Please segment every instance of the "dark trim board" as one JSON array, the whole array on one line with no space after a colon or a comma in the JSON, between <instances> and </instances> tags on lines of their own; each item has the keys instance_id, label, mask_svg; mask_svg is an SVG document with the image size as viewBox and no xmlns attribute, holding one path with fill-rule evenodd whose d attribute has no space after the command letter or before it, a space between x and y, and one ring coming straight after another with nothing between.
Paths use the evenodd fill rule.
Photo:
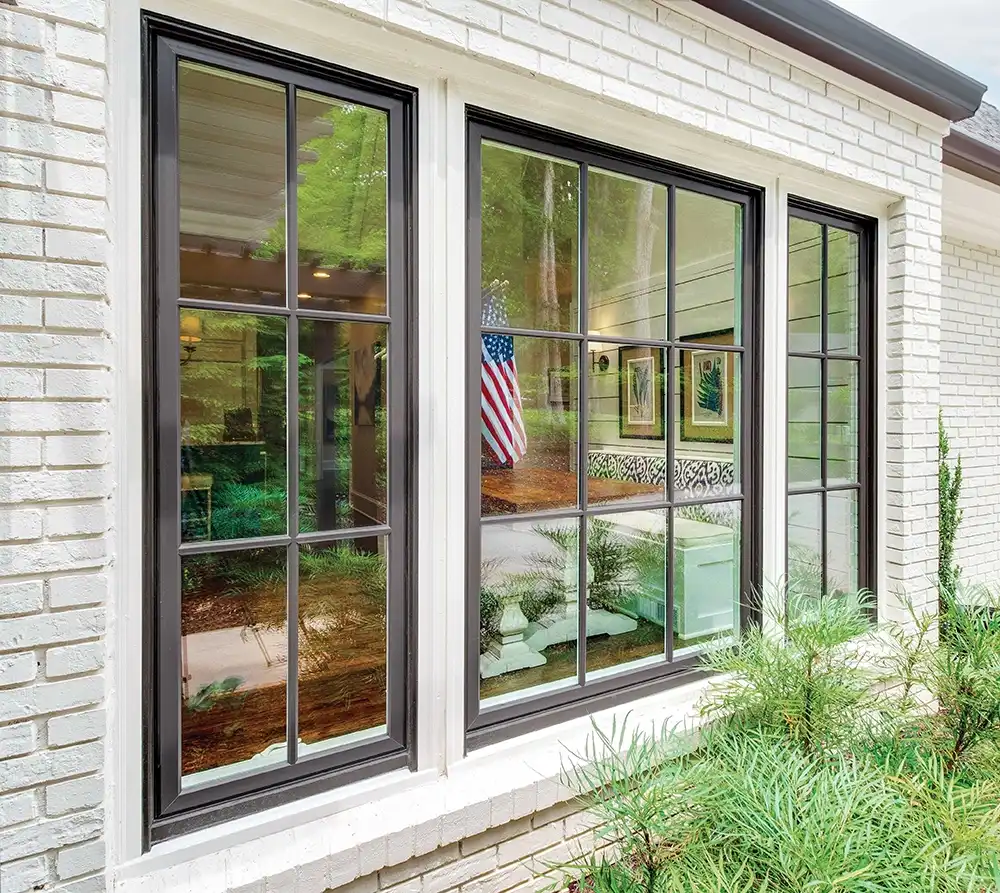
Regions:
<instances>
[{"instance_id":1,"label":"dark trim board","mask_svg":"<svg viewBox=\"0 0 1000 893\"><path fill-rule=\"evenodd\" d=\"M942 145L942 158L943 164L995 185L1000 185L1000 150L971 136L953 129L944 139Z\"/></svg>"},{"instance_id":2,"label":"dark trim board","mask_svg":"<svg viewBox=\"0 0 1000 893\"><path fill-rule=\"evenodd\" d=\"M986 91L984 85L827 0L695 0L701 5L859 79L952 121L964 120L976 112Z\"/></svg>"}]
</instances>

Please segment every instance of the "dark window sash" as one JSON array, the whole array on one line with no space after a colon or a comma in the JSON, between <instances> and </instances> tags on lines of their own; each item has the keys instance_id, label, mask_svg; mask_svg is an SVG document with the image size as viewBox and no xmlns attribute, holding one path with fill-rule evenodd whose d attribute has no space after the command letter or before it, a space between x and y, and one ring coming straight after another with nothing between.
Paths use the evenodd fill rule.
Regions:
<instances>
[{"instance_id":1,"label":"dark window sash","mask_svg":"<svg viewBox=\"0 0 1000 893\"><path fill-rule=\"evenodd\" d=\"M671 473L668 498L655 506L680 508L708 501L741 504L741 629L760 622L760 607L748 594L759 589L762 557L761 502L761 377L756 372L762 344L763 194L755 187L476 108L467 109L467 337L466 672L466 748L479 747L689 681L704 674L697 656L674 662L669 631L673 605L673 561L667 561L666 656L664 663L585 683L585 610L580 611L577 651L580 669L575 686L524 698L482 711L479 694L479 622L481 529L522 516L481 517L480 432L481 299L482 231L482 142L489 141L535 152L581 165L581 191L578 222L579 328L576 332L523 331L528 334L577 343L580 368L579 400L582 407L586 398L586 362L589 340L586 323L587 211L586 170L592 166L668 187L668 340L625 338L620 341L667 350L669 377L673 377L672 354L699 345L674 338L676 188L734 202L743 207L741 317L742 344L723 348L742 356L741 385L740 491L729 496L702 500L674 499ZM579 506L534 516L542 519L595 517L607 512L650 507L646 505L586 506L586 476L578 471ZM578 413L578 469L586 468L587 427L585 410ZM674 442L672 428L667 429L666 456L673 460ZM667 400L666 421L673 424L673 399ZM581 522L580 551L585 550L586 524ZM674 511L668 511L668 535L672 535ZM582 586L586 564L580 561ZM619 341L611 335L599 341Z\"/></svg>"},{"instance_id":2,"label":"dark window sash","mask_svg":"<svg viewBox=\"0 0 1000 893\"><path fill-rule=\"evenodd\" d=\"M145 845L404 766L413 767L415 650L412 594L413 452L400 446L412 440L416 372L411 301L413 282L414 122L415 90L156 15L142 16L145 68L144 181L152 185L144 203L144 330L147 334L144 370L145 465L146 497L151 519L144 534L148 559L145 572L144 669L149 682L144 699ZM180 554L208 551L239 551L261 545L259 540L180 546L178 311L179 307L286 317L286 444L289 528L286 535L265 539L287 548L289 661L286 678L288 763L183 791L180 786ZM181 58L279 83L286 89L286 173L287 257L295 257L297 176L294 103L298 89L383 110L388 116L388 268L387 310L382 316L296 308L298 264L285 261L289 307L225 306L221 303L179 300L178 62ZM297 317L313 319L374 322L390 326L388 380L389 491L386 523L378 528L298 534ZM340 746L304 761L296 759L297 734L295 644L298 546L352 539L375 532L391 539L387 577L387 734Z\"/></svg>"},{"instance_id":3,"label":"dark window sash","mask_svg":"<svg viewBox=\"0 0 1000 893\"><path fill-rule=\"evenodd\" d=\"M875 449L878 429L876 383L877 335L876 244L877 220L798 197L789 197L787 221L795 217L821 226L822 240L821 293L821 349L817 351L787 351L787 358L802 357L821 362L821 420L820 424L821 482L820 486L786 484L786 574L788 569L789 551L787 539L788 500L797 496L818 495L821 499L821 567L825 589L828 574L828 495L840 493L856 493L858 500L858 586L876 596L877 558L873 543L876 524L877 501L875 487L877 478ZM851 483L830 483L827 478L828 382L828 361L856 362L858 366L858 481ZM831 227L855 234L858 238L858 351L855 355L829 351L828 288L828 232ZM786 434L787 430L787 401L791 390L786 385ZM877 606L871 604L872 620L876 620ZM786 470L790 460L786 447ZM783 325L788 325L787 313ZM787 254L786 265L791 262Z\"/></svg>"}]
</instances>

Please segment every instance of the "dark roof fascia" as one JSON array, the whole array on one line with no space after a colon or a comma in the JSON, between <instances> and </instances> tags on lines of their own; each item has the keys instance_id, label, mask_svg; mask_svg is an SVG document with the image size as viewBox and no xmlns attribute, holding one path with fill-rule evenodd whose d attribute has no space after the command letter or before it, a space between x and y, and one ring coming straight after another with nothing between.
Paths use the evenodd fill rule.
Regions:
<instances>
[{"instance_id":1,"label":"dark roof fascia","mask_svg":"<svg viewBox=\"0 0 1000 893\"><path fill-rule=\"evenodd\" d=\"M984 85L826 0L697 0L701 5L859 79L952 121L968 118L975 113L986 90Z\"/></svg>"},{"instance_id":2,"label":"dark roof fascia","mask_svg":"<svg viewBox=\"0 0 1000 893\"><path fill-rule=\"evenodd\" d=\"M942 150L942 160L945 165L996 185L1000 185L1000 150L958 131L953 130L943 139Z\"/></svg>"}]
</instances>

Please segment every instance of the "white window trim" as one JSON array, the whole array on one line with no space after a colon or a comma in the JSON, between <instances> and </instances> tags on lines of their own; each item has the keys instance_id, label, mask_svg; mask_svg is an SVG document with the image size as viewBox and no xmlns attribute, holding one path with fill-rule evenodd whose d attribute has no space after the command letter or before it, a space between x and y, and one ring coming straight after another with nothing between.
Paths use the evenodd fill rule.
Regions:
<instances>
[{"instance_id":1,"label":"white window trim","mask_svg":"<svg viewBox=\"0 0 1000 893\"><path fill-rule=\"evenodd\" d=\"M141 854L142 805L142 505L141 402L141 122L139 0L118 0L110 6L110 159L113 304L117 337L115 442L118 488L114 611L109 642L109 723L107 791L110 866L124 888L144 886L154 872L173 866L180 871L192 859L222 852L234 843L278 834L333 813L347 823L391 797L425 804L430 790L459 805L500 778L510 793L528 768L543 780L556 745L578 743L590 728L588 719L575 720L464 756L464 600L465 327L465 104L478 105L716 173L754 182L765 188L765 404L780 409L764 421L767 456L784 454L784 346L787 195L794 194L879 218L879 316L878 367L879 419L885 419L886 210L899 196L744 148L465 56L297 0L271 7L248 0L155 0L145 8L406 83L419 89L418 253L419 457L418 586L418 772L400 771L157 845L150 853ZM764 580L778 580L784 572L784 463L770 463L764 468ZM681 716L706 685L695 682L602 714L605 720L631 712L633 722ZM878 582L885 592L884 556L886 452L884 431L878 433ZM301 854L270 839L262 846L291 868ZM215 889L192 878L180 888ZM385 59L373 59L369 47L378 45ZM453 75L446 81L435 77L444 68Z\"/></svg>"}]
</instances>

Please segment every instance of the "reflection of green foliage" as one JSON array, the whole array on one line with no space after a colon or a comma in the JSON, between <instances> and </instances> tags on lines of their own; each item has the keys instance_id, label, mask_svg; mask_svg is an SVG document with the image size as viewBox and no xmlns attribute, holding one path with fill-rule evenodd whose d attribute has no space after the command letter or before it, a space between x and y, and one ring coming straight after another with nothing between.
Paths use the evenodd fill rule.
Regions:
<instances>
[{"instance_id":1,"label":"reflection of green foliage","mask_svg":"<svg viewBox=\"0 0 1000 893\"><path fill-rule=\"evenodd\" d=\"M230 482L215 486L213 496L216 506L213 510L212 531L213 539L237 539L270 534L285 530L287 513L286 491L283 486L267 486Z\"/></svg>"},{"instance_id":2,"label":"reflection of green foliage","mask_svg":"<svg viewBox=\"0 0 1000 893\"><path fill-rule=\"evenodd\" d=\"M383 271L386 265L386 166L387 150L385 113L363 106L335 103L316 121L328 124L332 132L318 136L302 144L298 150L310 159L299 164L298 209L298 235L301 257L317 261L322 266ZM258 252L259 256L274 257L284 250L284 224L281 220Z\"/></svg>"},{"instance_id":3,"label":"reflection of green foliage","mask_svg":"<svg viewBox=\"0 0 1000 893\"><path fill-rule=\"evenodd\" d=\"M215 681L200 686L196 693L189 697L185 703L187 709L198 712L203 712L212 709L220 700L236 691L243 682L242 678L238 676L230 676L220 681Z\"/></svg>"}]
</instances>

